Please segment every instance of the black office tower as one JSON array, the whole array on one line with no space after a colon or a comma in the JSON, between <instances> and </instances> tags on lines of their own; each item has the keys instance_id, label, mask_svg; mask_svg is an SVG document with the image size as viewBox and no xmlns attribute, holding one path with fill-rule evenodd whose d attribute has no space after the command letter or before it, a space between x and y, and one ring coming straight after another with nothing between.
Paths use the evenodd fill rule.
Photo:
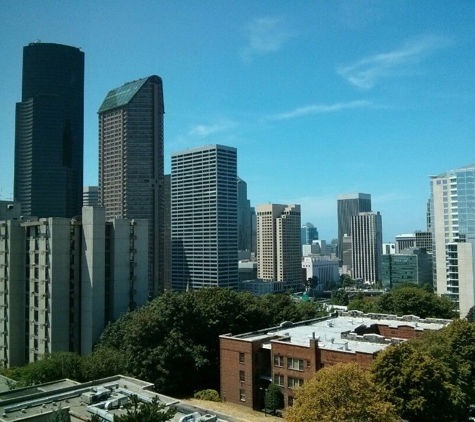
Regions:
<instances>
[{"instance_id":1,"label":"black office tower","mask_svg":"<svg viewBox=\"0 0 475 422\"><path fill-rule=\"evenodd\" d=\"M83 168L84 81L84 54L79 48L57 44L34 42L23 48L22 102L16 104L14 192L15 200L21 202L23 214L41 217L71 217L81 214L82 202Z\"/></svg>"}]
</instances>

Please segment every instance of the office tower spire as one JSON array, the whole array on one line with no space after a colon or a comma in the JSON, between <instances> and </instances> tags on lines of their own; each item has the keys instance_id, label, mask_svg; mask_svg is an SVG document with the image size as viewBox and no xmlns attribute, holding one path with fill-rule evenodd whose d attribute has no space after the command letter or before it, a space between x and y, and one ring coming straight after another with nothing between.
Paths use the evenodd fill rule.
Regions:
<instances>
[{"instance_id":1,"label":"office tower spire","mask_svg":"<svg viewBox=\"0 0 475 422\"><path fill-rule=\"evenodd\" d=\"M163 124L164 110L162 79L155 75L128 83L108 93L99 110L99 202L106 210L106 218L148 219L149 232L149 291L154 296L163 289L163 244L164 240L163 203L164 199L163 192L164 162L163 154L164 134Z\"/></svg>"},{"instance_id":2,"label":"office tower spire","mask_svg":"<svg viewBox=\"0 0 475 422\"><path fill-rule=\"evenodd\" d=\"M171 283L174 290L198 289L214 286L238 289L237 216L237 152L235 148L219 145L210 145L190 149L172 154L171 173L171 217L172 247L172 272Z\"/></svg>"},{"instance_id":3,"label":"office tower spire","mask_svg":"<svg viewBox=\"0 0 475 422\"><path fill-rule=\"evenodd\" d=\"M34 42L23 48L22 102L16 104L14 198L21 203L23 214L43 217L71 217L81 214L83 179L83 137L84 93L84 54L79 48L57 44Z\"/></svg>"}]
</instances>

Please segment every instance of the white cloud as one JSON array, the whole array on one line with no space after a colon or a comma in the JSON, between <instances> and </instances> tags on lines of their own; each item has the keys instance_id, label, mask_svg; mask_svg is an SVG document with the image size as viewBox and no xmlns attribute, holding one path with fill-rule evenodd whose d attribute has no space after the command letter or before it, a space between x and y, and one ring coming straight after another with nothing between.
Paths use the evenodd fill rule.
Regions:
<instances>
[{"instance_id":1,"label":"white cloud","mask_svg":"<svg viewBox=\"0 0 475 422\"><path fill-rule=\"evenodd\" d=\"M194 126L189 130L188 135L192 136L196 136L205 137L211 134L224 131L235 127L238 125L232 121L224 121L209 125L200 124Z\"/></svg>"},{"instance_id":2,"label":"white cloud","mask_svg":"<svg viewBox=\"0 0 475 422\"><path fill-rule=\"evenodd\" d=\"M341 103L327 104L316 104L303 107L287 112L275 115L270 117L271 119L276 120L288 119L298 117L305 116L311 114L318 114L335 112L347 109L362 108L371 107L372 103L363 99L358 101L354 101Z\"/></svg>"},{"instance_id":3,"label":"white cloud","mask_svg":"<svg viewBox=\"0 0 475 422\"><path fill-rule=\"evenodd\" d=\"M248 61L251 60L252 56L258 54L265 54L278 51L287 40L292 37L291 33L282 28L283 18L271 17L267 17L257 18L250 22L245 28L246 37L248 38L248 45L241 50L241 56L244 61Z\"/></svg>"},{"instance_id":4,"label":"white cloud","mask_svg":"<svg viewBox=\"0 0 475 422\"><path fill-rule=\"evenodd\" d=\"M451 44L450 40L446 38L434 36L426 36L406 41L403 46L396 50L367 57L349 65L339 67L336 71L349 82L359 88L366 89L372 88L379 79L383 78L400 76L402 74L407 74L412 66L420 62L424 58L438 50L446 47Z\"/></svg>"}]
</instances>

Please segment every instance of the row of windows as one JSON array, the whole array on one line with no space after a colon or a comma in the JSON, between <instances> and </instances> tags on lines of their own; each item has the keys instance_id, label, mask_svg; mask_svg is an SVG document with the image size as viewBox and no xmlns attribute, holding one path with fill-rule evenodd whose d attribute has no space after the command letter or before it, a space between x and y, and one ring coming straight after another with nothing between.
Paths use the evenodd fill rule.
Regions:
<instances>
[{"instance_id":1,"label":"row of windows","mask_svg":"<svg viewBox=\"0 0 475 422\"><path fill-rule=\"evenodd\" d=\"M291 377L287 377L287 386L289 388L294 388L302 386L304 382L304 380L300 378ZM285 383L285 376L280 374L274 374L274 383L279 386L284 387L286 386Z\"/></svg>"},{"instance_id":2,"label":"row of windows","mask_svg":"<svg viewBox=\"0 0 475 422\"><path fill-rule=\"evenodd\" d=\"M302 359L292 358L288 357L287 360L287 369L290 369L299 371L303 371L304 367L304 364ZM277 367L284 367L284 356L276 355L274 355L274 366Z\"/></svg>"}]
</instances>

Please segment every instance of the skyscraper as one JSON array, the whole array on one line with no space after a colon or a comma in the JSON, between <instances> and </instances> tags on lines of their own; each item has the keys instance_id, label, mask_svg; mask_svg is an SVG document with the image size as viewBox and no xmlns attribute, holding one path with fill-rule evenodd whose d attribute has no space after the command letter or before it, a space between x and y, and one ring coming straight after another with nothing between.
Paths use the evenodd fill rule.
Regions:
<instances>
[{"instance_id":1,"label":"skyscraper","mask_svg":"<svg viewBox=\"0 0 475 422\"><path fill-rule=\"evenodd\" d=\"M353 278L373 283L381 280L382 232L382 220L379 212L362 212L357 215L352 217L352 274Z\"/></svg>"},{"instance_id":2,"label":"skyscraper","mask_svg":"<svg viewBox=\"0 0 475 422\"><path fill-rule=\"evenodd\" d=\"M127 83L120 87L112 90L108 93L99 110L99 195L100 205L106 208L106 218L148 219L149 231L149 292L154 295L163 290L163 258L164 226L163 222L164 132L163 124L164 110L162 79L155 75Z\"/></svg>"},{"instance_id":3,"label":"skyscraper","mask_svg":"<svg viewBox=\"0 0 475 422\"><path fill-rule=\"evenodd\" d=\"M318 237L318 229L311 223L308 222L302 226L301 231L301 244L304 245L311 245L314 239L315 240L319 240Z\"/></svg>"},{"instance_id":4,"label":"skyscraper","mask_svg":"<svg viewBox=\"0 0 475 422\"><path fill-rule=\"evenodd\" d=\"M79 48L57 44L34 42L23 48L22 102L16 104L14 198L21 203L23 214L44 217L56 216L69 218L81 214L83 178L84 73L84 54Z\"/></svg>"},{"instance_id":5,"label":"skyscraper","mask_svg":"<svg viewBox=\"0 0 475 422\"><path fill-rule=\"evenodd\" d=\"M351 237L351 226L352 222L351 218L361 212L371 212L371 195L362 193L354 193L352 194L347 194L339 195L337 199L338 225L338 256L341 262L343 259L343 238L345 234Z\"/></svg>"},{"instance_id":6,"label":"skyscraper","mask_svg":"<svg viewBox=\"0 0 475 422\"><path fill-rule=\"evenodd\" d=\"M250 251L252 247L252 220L250 200L247 197L247 183L238 176L237 181L238 209L238 251Z\"/></svg>"},{"instance_id":7,"label":"skyscraper","mask_svg":"<svg viewBox=\"0 0 475 422\"><path fill-rule=\"evenodd\" d=\"M431 188L431 221L434 262L434 276L437 293L453 300L459 308L461 316L465 317L469 310L475 303L475 285L474 281L475 271L475 163L467 166L440 174L436 176L431 176L430 184Z\"/></svg>"},{"instance_id":8,"label":"skyscraper","mask_svg":"<svg viewBox=\"0 0 475 422\"><path fill-rule=\"evenodd\" d=\"M171 283L174 290L198 289L212 286L238 288L238 258L237 247L238 243L237 220L237 152L235 148L219 145L210 145L190 149L172 154L171 171L172 272Z\"/></svg>"},{"instance_id":9,"label":"skyscraper","mask_svg":"<svg viewBox=\"0 0 475 422\"><path fill-rule=\"evenodd\" d=\"M301 262L302 256L300 231L301 225L301 218L300 205L263 204L257 206L257 234L258 278L267 281L278 281L284 283L284 289L295 288L300 288L302 285L302 273Z\"/></svg>"}]
</instances>

